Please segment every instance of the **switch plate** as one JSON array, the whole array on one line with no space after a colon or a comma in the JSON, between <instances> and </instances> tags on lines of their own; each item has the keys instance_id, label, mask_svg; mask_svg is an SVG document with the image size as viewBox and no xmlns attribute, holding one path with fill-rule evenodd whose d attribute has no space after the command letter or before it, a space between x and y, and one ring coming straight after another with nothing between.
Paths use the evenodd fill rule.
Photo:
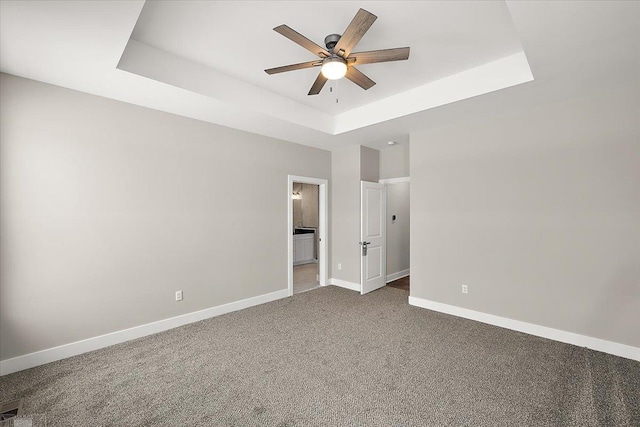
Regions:
<instances>
[{"instance_id":1,"label":"switch plate","mask_svg":"<svg viewBox=\"0 0 640 427\"><path fill-rule=\"evenodd\" d=\"M183 292L181 291L176 291L175 296L176 301L182 301L183 299Z\"/></svg>"},{"instance_id":2,"label":"switch plate","mask_svg":"<svg viewBox=\"0 0 640 427\"><path fill-rule=\"evenodd\" d=\"M468 286L463 284L462 287L462 293L467 294L468 292Z\"/></svg>"},{"instance_id":3,"label":"switch plate","mask_svg":"<svg viewBox=\"0 0 640 427\"><path fill-rule=\"evenodd\" d=\"M340 263L338 263L338 270L342 270L342 264Z\"/></svg>"}]
</instances>

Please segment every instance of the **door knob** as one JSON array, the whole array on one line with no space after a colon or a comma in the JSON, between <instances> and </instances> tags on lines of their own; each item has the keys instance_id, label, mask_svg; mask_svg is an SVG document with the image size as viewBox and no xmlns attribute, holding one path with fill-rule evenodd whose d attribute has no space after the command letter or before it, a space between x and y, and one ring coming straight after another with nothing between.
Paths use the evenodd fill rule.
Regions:
<instances>
[{"instance_id":1,"label":"door knob","mask_svg":"<svg viewBox=\"0 0 640 427\"><path fill-rule=\"evenodd\" d=\"M363 241L365 242L360 242L360 245L362 245L362 256L367 256L367 249L369 244L371 244L371 242Z\"/></svg>"}]
</instances>

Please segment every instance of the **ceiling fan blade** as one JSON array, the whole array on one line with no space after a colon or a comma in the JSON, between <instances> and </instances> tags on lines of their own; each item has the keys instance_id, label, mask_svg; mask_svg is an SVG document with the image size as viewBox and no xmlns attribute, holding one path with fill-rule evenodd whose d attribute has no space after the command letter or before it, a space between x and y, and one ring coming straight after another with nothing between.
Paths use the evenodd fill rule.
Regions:
<instances>
[{"instance_id":1,"label":"ceiling fan blade","mask_svg":"<svg viewBox=\"0 0 640 427\"><path fill-rule=\"evenodd\" d=\"M347 78L365 90L367 90L376 84L376 83L354 67L350 66L347 70L345 77Z\"/></svg>"},{"instance_id":2,"label":"ceiling fan blade","mask_svg":"<svg viewBox=\"0 0 640 427\"><path fill-rule=\"evenodd\" d=\"M328 79L321 73L319 73L308 94L309 95L318 95L324 86Z\"/></svg>"},{"instance_id":3,"label":"ceiling fan blade","mask_svg":"<svg viewBox=\"0 0 640 427\"><path fill-rule=\"evenodd\" d=\"M320 57L329 57L330 53L325 49L308 39L299 33L292 29L286 25L281 25L274 28L274 32L275 31Z\"/></svg>"},{"instance_id":4,"label":"ceiling fan blade","mask_svg":"<svg viewBox=\"0 0 640 427\"><path fill-rule=\"evenodd\" d=\"M323 61L315 60L317 61L312 61L301 63L284 66L272 68L270 69L266 69L265 72L270 75L285 72L303 69L310 68L317 66L321 66Z\"/></svg>"},{"instance_id":5,"label":"ceiling fan blade","mask_svg":"<svg viewBox=\"0 0 640 427\"><path fill-rule=\"evenodd\" d=\"M368 30L377 18L377 16L363 9L359 9L359 10L333 49L333 53L334 53L346 59L356 45Z\"/></svg>"},{"instance_id":6,"label":"ceiling fan blade","mask_svg":"<svg viewBox=\"0 0 640 427\"><path fill-rule=\"evenodd\" d=\"M397 48L380 50L363 52L351 53L347 59L350 61L353 59L353 64L357 65L404 60L409 59L410 47L404 47L402 48Z\"/></svg>"}]
</instances>

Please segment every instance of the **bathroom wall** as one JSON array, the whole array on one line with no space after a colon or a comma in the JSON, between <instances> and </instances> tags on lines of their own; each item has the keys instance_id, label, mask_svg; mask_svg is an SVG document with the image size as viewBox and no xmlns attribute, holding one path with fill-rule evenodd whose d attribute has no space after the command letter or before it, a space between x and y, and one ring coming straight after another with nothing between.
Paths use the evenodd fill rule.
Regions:
<instances>
[{"instance_id":1,"label":"bathroom wall","mask_svg":"<svg viewBox=\"0 0 640 427\"><path fill-rule=\"evenodd\" d=\"M318 185L293 182L293 193L299 192L301 199L293 199L293 221L294 227L317 228L319 223L318 210L319 206L318 191Z\"/></svg>"}]
</instances>

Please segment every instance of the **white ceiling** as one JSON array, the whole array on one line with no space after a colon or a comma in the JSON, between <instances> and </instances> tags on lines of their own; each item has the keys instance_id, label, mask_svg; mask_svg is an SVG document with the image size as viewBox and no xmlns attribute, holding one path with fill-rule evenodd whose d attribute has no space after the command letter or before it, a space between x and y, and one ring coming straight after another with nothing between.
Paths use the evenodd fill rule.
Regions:
<instances>
[{"instance_id":1,"label":"white ceiling","mask_svg":"<svg viewBox=\"0 0 640 427\"><path fill-rule=\"evenodd\" d=\"M506 6L503 2L421 2L417 1L333 2L320 1L306 2L225 1L219 2L162 2L145 3L132 35L132 39L165 52L202 65L292 100L333 115L406 91L436 80L523 51ZM366 92L346 79L334 82L333 93L328 91L329 83L317 97L306 95L320 69L314 68L268 76L263 69L318 59L313 54L272 30L277 25L286 24L321 46L326 35L343 32L359 8L364 8L379 17L356 47L355 52L409 46L412 52L408 61L363 65L358 68L378 83Z\"/></svg>"},{"instance_id":2,"label":"white ceiling","mask_svg":"<svg viewBox=\"0 0 640 427\"><path fill-rule=\"evenodd\" d=\"M533 77L504 2L370 2L365 4L345 1L337 3L315 2L146 2L118 66L119 69L200 94L261 115L264 121L251 121L261 129L275 119L332 135L343 133L449 103L530 81ZM364 65L361 70L385 82L365 91L345 79L331 84L318 96L307 96L308 89L315 79L319 69L309 69L269 76L263 68L315 59L312 54L271 30L285 19L300 23L309 36L321 42L324 32L337 31L331 25L347 26L360 5L389 17L386 26L374 24L359 44L359 48L366 50L411 44L414 49L408 61ZM327 14L327 4L340 19L312 19Z\"/></svg>"},{"instance_id":3,"label":"white ceiling","mask_svg":"<svg viewBox=\"0 0 640 427\"><path fill-rule=\"evenodd\" d=\"M391 138L406 143L408 134L428 127L450 125L593 91L640 81L640 2L557 1L553 2L400 2L177 2L150 2L146 7L143 1L1 1L0 6L0 71L15 75L294 142L329 149L346 144L361 144L382 149ZM325 94L312 101L306 95L315 73L309 69L268 77L262 69L312 59L306 51L271 30L283 22L320 44L327 32L342 32L359 7L365 7L379 17L357 48L365 50L410 45L412 50L410 61L362 66L362 70L379 83L367 92L347 82L340 81L338 109ZM250 14L244 19L236 18L239 5Z\"/></svg>"}]
</instances>

